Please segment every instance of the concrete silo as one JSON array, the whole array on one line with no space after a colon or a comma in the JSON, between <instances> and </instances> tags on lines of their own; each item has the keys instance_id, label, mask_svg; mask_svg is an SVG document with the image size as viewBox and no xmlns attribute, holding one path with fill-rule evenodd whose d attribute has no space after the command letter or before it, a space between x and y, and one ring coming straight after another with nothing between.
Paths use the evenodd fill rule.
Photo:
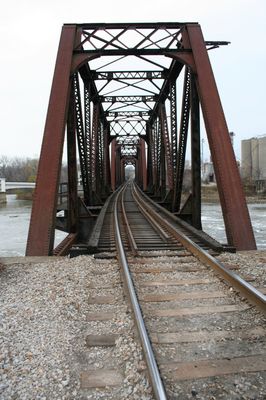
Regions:
<instances>
[{"instance_id":1,"label":"concrete silo","mask_svg":"<svg viewBox=\"0 0 266 400\"><path fill-rule=\"evenodd\" d=\"M252 166L251 147L251 140L249 139L245 140L242 140L241 143L241 175L243 179L251 179L252 171Z\"/></svg>"},{"instance_id":2,"label":"concrete silo","mask_svg":"<svg viewBox=\"0 0 266 400\"><path fill-rule=\"evenodd\" d=\"M242 140L241 145L241 174L242 178L247 179L254 182L258 191L266 189L266 134L265 136L253 138L246 140Z\"/></svg>"},{"instance_id":3,"label":"concrete silo","mask_svg":"<svg viewBox=\"0 0 266 400\"><path fill-rule=\"evenodd\" d=\"M251 149L252 167L252 180L255 181L259 178L259 169L260 165L259 164L259 142L258 138L252 138L251 141Z\"/></svg>"},{"instance_id":4,"label":"concrete silo","mask_svg":"<svg viewBox=\"0 0 266 400\"><path fill-rule=\"evenodd\" d=\"M259 147L258 151L259 165L259 179L266 180L266 136L259 138Z\"/></svg>"}]
</instances>

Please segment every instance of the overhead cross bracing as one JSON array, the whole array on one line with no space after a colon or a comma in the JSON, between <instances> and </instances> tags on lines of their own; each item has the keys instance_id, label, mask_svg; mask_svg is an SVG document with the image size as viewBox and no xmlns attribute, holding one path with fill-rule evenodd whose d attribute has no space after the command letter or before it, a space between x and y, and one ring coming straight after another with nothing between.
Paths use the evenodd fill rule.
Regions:
<instances>
[{"instance_id":1,"label":"overhead cross bracing","mask_svg":"<svg viewBox=\"0 0 266 400\"><path fill-rule=\"evenodd\" d=\"M200 162L200 106L204 120L213 161L229 245L239 248L255 248L255 242L225 119L210 64L207 51L228 43L205 41L198 23L65 24L62 30L46 122L35 197L28 239L27 254L36 255L54 254L54 231L56 226L71 234L69 242L65 242L65 248L75 240L84 240L89 234L94 221L92 209L101 208L109 194L124 181L125 165L134 164L137 184L171 211L185 218L197 229L201 229ZM64 218L56 219L58 186L64 141L65 136L68 161L68 192ZM192 192L186 203L182 204L182 196L185 160L189 133L191 137ZM77 163L80 169L83 193L81 197L77 190ZM183 94L176 83L183 80ZM245 227L243 231L238 231L239 224Z\"/></svg>"}]
</instances>

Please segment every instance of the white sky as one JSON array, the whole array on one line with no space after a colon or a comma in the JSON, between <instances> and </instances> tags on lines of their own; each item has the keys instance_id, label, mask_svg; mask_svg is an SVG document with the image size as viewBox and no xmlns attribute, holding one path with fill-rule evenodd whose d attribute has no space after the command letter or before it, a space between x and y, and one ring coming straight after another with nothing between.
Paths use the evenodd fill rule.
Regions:
<instances>
[{"instance_id":1,"label":"white sky","mask_svg":"<svg viewBox=\"0 0 266 400\"><path fill-rule=\"evenodd\" d=\"M205 40L228 40L232 44L209 52L229 129L235 132L235 150L237 158L240 158L240 140L256 136L266 134L266 125L264 113L266 113L266 52L265 48L266 32L266 0L260 0L140 0L129 1L123 0L103 0L99 1L69 0L1 0L0 29L0 46L1 50L0 79L0 155L30 157L39 157L40 148L55 61L62 23L105 22L197 22L201 24Z\"/></svg>"}]
</instances>

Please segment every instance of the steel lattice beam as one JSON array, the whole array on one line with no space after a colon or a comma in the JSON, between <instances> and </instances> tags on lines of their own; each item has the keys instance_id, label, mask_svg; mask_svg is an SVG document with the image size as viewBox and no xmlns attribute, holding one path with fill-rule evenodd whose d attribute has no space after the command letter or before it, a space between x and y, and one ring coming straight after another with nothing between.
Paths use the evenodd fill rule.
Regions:
<instances>
[{"instance_id":1,"label":"steel lattice beam","mask_svg":"<svg viewBox=\"0 0 266 400\"><path fill-rule=\"evenodd\" d=\"M172 154L170 146L168 127L167 121L166 110L164 105L163 104L160 108L160 120L161 130L163 142L165 159L166 159L167 171L167 176L168 186L171 191L173 188L173 171L172 158Z\"/></svg>"},{"instance_id":2,"label":"steel lattice beam","mask_svg":"<svg viewBox=\"0 0 266 400\"><path fill-rule=\"evenodd\" d=\"M179 138L178 155L177 164L177 171L175 185L174 190L173 203L172 207L173 211L178 211L180 210L183 179L185 164L185 159L186 149L188 134L189 118L190 106L190 70L187 66L185 73L183 92L183 97L182 106L180 127Z\"/></svg>"},{"instance_id":3,"label":"steel lattice beam","mask_svg":"<svg viewBox=\"0 0 266 400\"><path fill-rule=\"evenodd\" d=\"M99 120L99 106L100 105L96 104L93 107L93 115L92 128L91 149L91 163L92 185L92 190L95 194L97 190L97 176L98 172L97 169L99 157L98 150L98 145L99 125L100 121Z\"/></svg>"},{"instance_id":4,"label":"steel lattice beam","mask_svg":"<svg viewBox=\"0 0 266 400\"><path fill-rule=\"evenodd\" d=\"M116 118L119 117L125 117L129 118L134 117L139 117L143 118L144 117L148 117L150 116L150 112L148 110L147 112L141 111L142 112L136 111L124 111L116 112L108 111L110 112L105 112L105 116L108 117Z\"/></svg>"},{"instance_id":5,"label":"steel lattice beam","mask_svg":"<svg viewBox=\"0 0 266 400\"><path fill-rule=\"evenodd\" d=\"M91 146L91 106L90 95L90 91L89 89L90 85L84 85L84 109L85 129L85 133L86 151L88 166L88 178L90 198L91 198Z\"/></svg>"},{"instance_id":6,"label":"steel lattice beam","mask_svg":"<svg viewBox=\"0 0 266 400\"><path fill-rule=\"evenodd\" d=\"M89 204L90 199L89 178L89 172L88 174L89 167L87 153L87 141L85 136L83 120L82 113L82 108L80 94L79 82L77 73L76 75L75 73L73 81L74 92L75 110L75 117L77 137L78 143L80 163L81 173L83 185L84 196L85 204Z\"/></svg>"},{"instance_id":7,"label":"steel lattice beam","mask_svg":"<svg viewBox=\"0 0 266 400\"><path fill-rule=\"evenodd\" d=\"M201 218L201 167L200 144L200 118L199 99L196 86L195 80L195 76L191 74L190 98L191 110L191 162L192 184L192 218L191 222L194 227L198 229L202 229Z\"/></svg>"},{"instance_id":8,"label":"steel lattice beam","mask_svg":"<svg viewBox=\"0 0 266 400\"><path fill-rule=\"evenodd\" d=\"M74 83L72 81L70 91L69 106L67 124L67 147L68 169L68 219L67 223L69 232L74 234L77 230L78 220L78 204L77 181L77 166L76 145L75 122L75 102Z\"/></svg>"},{"instance_id":9,"label":"steel lattice beam","mask_svg":"<svg viewBox=\"0 0 266 400\"><path fill-rule=\"evenodd\" d=\"M116 80L129 80L150 79L164 79L167 75L167 70L164 70L160 71L101 71L92 71L92 73L93 79L98 80L109 80L107 81Z\"/></svg>"},{"instance_id":10,"label":"steel lattice beam","mask_svg":"<svg viewBox=\"0 0 266 400\"><path fill-rule=\"evenodd\" d=\"M157 96L136 96L130 95L132 96L101 96L100 99L103 103L107 102L112 103L120 102L124 103L139 102L145 102L143 103L150 102L154 102L157 100Z\"/></svg>"},{"instance_id":11,"label":"steel lattice beam","mask_svg":"<svg viewBox=\"0 0 266 400\"><path fill-rule=\"evenodd\" d=\"M177 168L177 149L178 145L177 128L177 108L176 101L177 103L176 94L176 82L175 80L170 83L170 111L171 133L171 148L172 160L173 178L173 182L174 184L176 180Z\"/></svg>"}]
</instances>

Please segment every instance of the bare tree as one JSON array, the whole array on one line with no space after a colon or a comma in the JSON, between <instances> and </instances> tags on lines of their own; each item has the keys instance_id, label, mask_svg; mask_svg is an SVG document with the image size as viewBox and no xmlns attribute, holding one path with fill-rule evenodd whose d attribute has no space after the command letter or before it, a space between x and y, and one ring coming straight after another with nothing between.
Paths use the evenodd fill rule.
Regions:
<instances>
[{"instance_id":1,"label":"bare tree","mask_svg":"<svg viewBox=\"0 0 266 400\"><path fill-rule=\"evenodd\" d=\"M0 176L6 178L7 181L15 181L34 182L36 179L38 163L38 159L22 158L9 158L3 154L0 158Z\"/></svg>"}]
</instances>

